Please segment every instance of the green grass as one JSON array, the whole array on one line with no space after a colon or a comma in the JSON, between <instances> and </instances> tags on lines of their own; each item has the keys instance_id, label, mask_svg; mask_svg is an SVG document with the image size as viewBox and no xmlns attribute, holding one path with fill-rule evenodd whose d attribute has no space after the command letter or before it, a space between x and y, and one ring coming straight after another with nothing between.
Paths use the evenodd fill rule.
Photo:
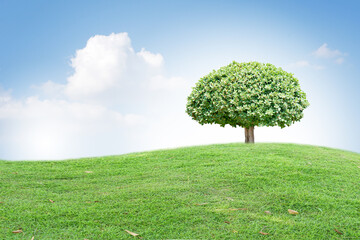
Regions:
<instances>
[{"instance_id":1,"label":"green grass","mask_svg":"<svg viewBox=\"0 0 360 240\"><path fill-rule=\"evenodd\" d=\"M135 239L125 231L127 230L137 233L144 239L360 239L360 154L322 147L290 144L225 144L174 149L105 157L60 161L14 162L0 161L0 239L48 239ZM288 209L297 210L299 215L289 215ZM11 231L22 229L23 233L15 234ZM260 235L260 230L270 235ZM334 229L338 229L343 235L338 234ZM241 208L244 210L230 210L235 208ZM263 212L270 211L271 215Z\"/></svg>"}]
</instances>

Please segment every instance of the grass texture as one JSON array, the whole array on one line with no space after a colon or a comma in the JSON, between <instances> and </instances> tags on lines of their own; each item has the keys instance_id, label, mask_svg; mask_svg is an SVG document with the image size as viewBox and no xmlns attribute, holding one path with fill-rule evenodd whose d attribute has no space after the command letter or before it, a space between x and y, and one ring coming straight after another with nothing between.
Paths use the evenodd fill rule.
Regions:
<instances>
[{"instance_id":1,"label":"grass texture","mask_svg":"<svg viewBox=\"0 0 360 240\"><path fill-rule=\"evenodd\" d=\"M60 161L47 161L23 162L0 161L0 239L87 239L91 240L100 239L360 239L360 154L322 147L291 144L258 144L229 144L202 146L102 157ZM288 209L296 211L300 214L289 214ZM125 230L138 234L135 238Z\"/></svg>"}]
</instances>

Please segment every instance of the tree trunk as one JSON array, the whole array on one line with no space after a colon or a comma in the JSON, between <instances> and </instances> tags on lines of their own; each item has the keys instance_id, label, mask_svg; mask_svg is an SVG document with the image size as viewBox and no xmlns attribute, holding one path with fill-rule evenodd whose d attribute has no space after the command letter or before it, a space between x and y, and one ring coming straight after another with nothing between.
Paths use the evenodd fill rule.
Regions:
<instances>
[{"instance_id":1,"label":"tree trunk","mask_svg":"<svg viewBox=\"0 0 360 240\"><path fill-rule=\"evenodd\" d=\"M245 128L245 143L254 143L254 127L248 127L250 128Z\"/></svg>"}]
</instances>

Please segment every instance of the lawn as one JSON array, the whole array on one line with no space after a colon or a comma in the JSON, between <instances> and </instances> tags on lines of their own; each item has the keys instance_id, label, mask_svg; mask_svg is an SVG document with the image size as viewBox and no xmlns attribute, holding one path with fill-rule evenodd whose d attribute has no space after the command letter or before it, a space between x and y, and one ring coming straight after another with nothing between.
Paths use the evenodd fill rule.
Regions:
<instances>
[{"instance_id":1,"label":"lawn","mask_svg":"<svg viewBox=\"0 0 360 240\"><path fill-rule=\"evenodd\" d=\"M123 155L60 161L48 161L22 162L0 161L0 239L90 239L267 239L360 239L360 154L322 147L291 144L260 144L225 144L172 149ZM288 209L295 210L298 214L289 214ZM124 230L139 234L135 237Z\"/></svg>"}]
</instances>

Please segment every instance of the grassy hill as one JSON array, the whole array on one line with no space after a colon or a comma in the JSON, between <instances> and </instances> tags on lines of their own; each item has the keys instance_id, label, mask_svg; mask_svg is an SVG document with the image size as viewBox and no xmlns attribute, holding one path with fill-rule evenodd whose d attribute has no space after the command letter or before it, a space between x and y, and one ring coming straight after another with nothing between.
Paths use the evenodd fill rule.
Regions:
<instances>
[{"instance_id":1,"label":"grassy hill","mask_svg":"<svg viewBox=\"0 0 360 240\"><path fill-rule=\"evenodd\" d=\"M62 161L14 162L0 161L0 239L60 239L132 239L136 238L151 239L347 239L360 239L360 154L320 147L290 144L225 144L184 148L104 157ZM140 234L137 238L129 234L125 230ZM297 215L288 214L288 209L298 211ZM22 233L12 233L20 229Z\"/></svg>"}]
</instances>

